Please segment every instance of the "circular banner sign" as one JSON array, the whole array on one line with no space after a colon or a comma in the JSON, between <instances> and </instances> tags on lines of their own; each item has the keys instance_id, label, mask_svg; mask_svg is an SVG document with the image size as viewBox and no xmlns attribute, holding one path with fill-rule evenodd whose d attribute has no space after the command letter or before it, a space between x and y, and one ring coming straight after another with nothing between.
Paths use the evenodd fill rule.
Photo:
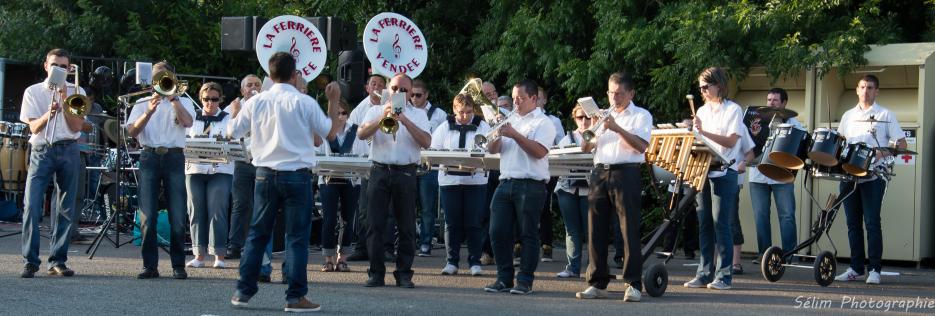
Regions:
<instances>
[{"instance_id":1,"label":"circular banner sign","mask_svg":"<svg viewBox=\"0 0 935 316\"><path fill-rule=\"evenodd\" d=\"M327 55L326 44L320 31L309 21L301 17L288 15L276 17L268 21L259 31L255 45L258 59L263 69L269 74L269 67L268 62L271 56L278 52L288 52L296 59L296 68L306 81L311 81L321 73L325 65Z\"/></svg>"},{"instance_id":2,"label":"circular banner sign","mask_svg":"<svg viewBox=\"0 0 935 316\"><path fill-rule=\"evenodd\" d=\"M404 73L413 78L417 77L425 68L427 61L428 46L426 38L418 27L409 19L399 14L390 12L383 12L373 17L367 24L364 30L363 39L364 50L371 64L374 73L390 77L398 73Z\"/></svg>"}]
</instances>

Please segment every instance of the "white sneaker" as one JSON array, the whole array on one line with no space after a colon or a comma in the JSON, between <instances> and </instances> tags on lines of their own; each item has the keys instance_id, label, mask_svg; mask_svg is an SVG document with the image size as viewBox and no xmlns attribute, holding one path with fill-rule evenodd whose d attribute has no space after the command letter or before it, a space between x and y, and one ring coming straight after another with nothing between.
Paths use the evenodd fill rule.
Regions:
<instances>
[{"instance_id":1,"label":"white sneaker","mask_svg":"<svg viewBox=\"0 0 935 316\"><path fill-rule=\"evenodd\" d=\"M727 290L731 289L731 285L727 284L721 280L717 280L713 282L708 284L707 283L707 288L710 289L723 290Z\"/></svg>"},{"instance_id":2,"label":"white sneaker","mask_svg":"<svg viewBox=\"0 0 935 316\"><path fill-rule=\"evenodd\" d=\"M477 265L469 267L471 272L470 272L472 276L478 276L482 274L482 267L478 265Z\"/></svg>"},{"instance_id":3,"label":"white sneaker","mask_svg":"<svg viewBox=\"0 0 935 316\"><path fill-rule=\"evenodd\" d=\"M632 286L628 285L624 296L624 302L639 302L641 298L641 291L638 290Z\"/></svg>"},{"instance_id":4,"label":"white sneaker","mask_svg":"<svg viewBox=\"0 0 935 316\"><path fill-rule=\"evenodd\" d=\"M218 269L224 269L226 268L226 264L225 261L221 260L216 260L213 265L213 268Z\"/></svg>"},{"instance_id":5,"label":"white sneaker","mask_svg":"<svg viewBox=\"0 0 935 316\"><path fill-rule=\"evenodd\" d=\"M600 299L608 297L608 291L606 290L599 289L593 286L589 286L585 291L575 293L578 299Z\"/></svg>"},{"instance_id":6,"label":"white sneaker","mask_svg":"<svg viewBox=\"0 0 935 316\"><path fill-rule=\"evenodd\" d=\"M451 264L446 264L446 266L442 269L441 274L444 275L456 275L458 272L458 268L455 266Z\"/></svg>"},{"instance_id":7,"label":"white sneaker","mask_svg":"<svg viewBox=\"0 0 935 316\"><path fill-rule=\"evenodd\" d=\"M581 276L578 274L576 274L568 270L564 270L556 274L556 277L561 278L577 278Z\"/></svg>"},{"instance_id":8,"label":"white sneaker","mask_svg":"<svg viewBox=\"0 0 935 316\"><path fill-rule=\"evenodd\" d=\"M192 259L192 260L187 263L186 262L186 267L199 268L205 267L204 266L204 262L200 260L196 259Z\"/></svg>"},{"instance_id":9,"label":"white sneaker","mask_svg":"<svg viewBox=\"0 0 935 316\"><path fill-rule=\"evenodd\" d=\"M881 280L881 276L880 273L874 270L871 270L868 274L868 275L865 282L868 284L880 284Z\"/></svg>"},{"instance_id":10,"label":"white sneaker","mask_svg":"<svg viewBox=\"0 0 935 316\"><path fill-rule=\"evenodd\" d=\"M851 281L855 281L859 280L864 277L863 274L859 274L855 272L852 268L848 268L845 272L835 277L836 282L837 281L844 281L842 282Z\"/></svg>"},{"instance_id":11,"label":"white sneaker","mask_svg":"<svg viewBox=\"0 0 935 316\"><path fill-rule=\"evenodd\" d=\"M690 288L701 288L705 287L705 283L698 277L696 277L691 280L683 284L683 287Z\"/></svg>"}]
</instances>

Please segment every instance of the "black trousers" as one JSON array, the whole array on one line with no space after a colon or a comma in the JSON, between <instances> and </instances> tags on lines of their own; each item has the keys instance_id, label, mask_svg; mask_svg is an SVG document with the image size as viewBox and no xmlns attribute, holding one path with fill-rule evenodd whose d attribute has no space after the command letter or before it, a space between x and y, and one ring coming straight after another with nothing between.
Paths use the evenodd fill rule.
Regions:
<instances>
[{"instance_id":1,"label":"black trousers","mask_svg":"<svg viewBox=\"0 0 935 316\"><path fill-rule=\"evenodd\" d=\"M375 163L371 169L367 193L368 197L367 216L367 248L370 265L369 274L378 278L382 278L386 271L384 260L385 249L384 244L384 234L387 227L387 218L391 211L397 220L397 231L399 243L396 261L396 271L394 275L399 279L408 279L412 277L413 272L411 268L415 254L415 205L417 196L416 185L416 174L415 165L404 167L390 165L390 166Z\"/></svg>"},{"instance_id":2,"label":"black trousers","mask_svg":"<svg viewBox=\"0 0 935 316\"><path fill-rule=\"evenodd\" d=\"M542 245L547 245L552 246L554 241L553 222L552 205L555 200L553 197L558 178L552 176L547 184L546 198L540 217L539 229L540 241Z\"/></svg>"},{"instance_id":3,"label":"black trousers","mask_svg":"<svg viewBox=\"0 0 935 316\"><path fill-rule=\"evenodd\" d=\"M591 257L586 274L587 281L590 285L600 289L606 289L610 279L608 263L608 237L612 232L611 225L614 212L618 215L624 244L623 275L625 282L642 291L641 275L642 269L641 244L640 240L641 210L641 177L639 164L628 164L623 167L610 170L595 169L590 176L589 210L588 227L588 251Z\"/></svg>"}]
</instances>

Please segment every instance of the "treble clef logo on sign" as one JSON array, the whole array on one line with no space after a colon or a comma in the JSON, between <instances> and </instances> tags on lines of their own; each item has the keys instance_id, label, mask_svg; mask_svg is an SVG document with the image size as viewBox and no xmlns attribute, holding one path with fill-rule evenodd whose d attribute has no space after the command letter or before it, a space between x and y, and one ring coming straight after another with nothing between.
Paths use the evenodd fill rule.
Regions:
<instances>
[{"instance_id":1,"label":"treble clef logo on sign","mask_svg":"<svg viewBox=\"0 0 935 316\"><path fill-rule=\"evenodd\" d=\"M398 59L402 50L401 46L399 45L399 41L400 39L399 34L395 34L395 39L393 43L393 49L395 57L396 58Z\"/></svg>"},{"instance_id":2,"label":"treble clef logo on sign","mask_svg":"<svg viewBox=\"0 0 935 316\"><path fill-rule=\"evenodd\" d=\"M290 52L293 57L297 59L298 59L299 55L300 55L300 51L296 48L297 42L294 36L291 41L292 44L290 48Z\"/></svg>"}]
</instances>

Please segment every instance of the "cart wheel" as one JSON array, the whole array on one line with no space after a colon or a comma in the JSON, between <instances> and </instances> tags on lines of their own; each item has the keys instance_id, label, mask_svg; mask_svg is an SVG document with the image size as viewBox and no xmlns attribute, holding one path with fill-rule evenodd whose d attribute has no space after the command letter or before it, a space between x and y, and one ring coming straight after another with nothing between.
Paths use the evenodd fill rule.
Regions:
<instances>
[{"instance_id":1,"label":"cart wheel","mask_svg":"<svg viewBox=\"0 0 935 316\"><path fill-rule=\"evenodd\" d=\"M663 295L666 290L668 282L668 274L664 264L658 263L651 266L649 269L644 272L643 279L644 288L651 297L658 297Z\"/></svg>"},{"instance_id":2,"label":"cart wheel","mask_svg":"<svg viewBox=\"0 0 935 316\"><path fill-rule=\"evenodd\" d=\"M822 287L826 287L833 282L836 272L836 260L830 251L821 251L816 258L814 264L814 276L817 283Z\"/></svg>"},{"instance_id":3,"label":"cart wheel","mask_svg":"<svg viewBox=\"0 0 935 316\"><path fill-rule=\"evenodd\" d=\"M764 278L770 282L775 282L782 278L785 268L783 264L785 263L782 254L782 249L776 246L772 246L765 251L761 260L761 271Z\"/></svg>"}]
</instances>

